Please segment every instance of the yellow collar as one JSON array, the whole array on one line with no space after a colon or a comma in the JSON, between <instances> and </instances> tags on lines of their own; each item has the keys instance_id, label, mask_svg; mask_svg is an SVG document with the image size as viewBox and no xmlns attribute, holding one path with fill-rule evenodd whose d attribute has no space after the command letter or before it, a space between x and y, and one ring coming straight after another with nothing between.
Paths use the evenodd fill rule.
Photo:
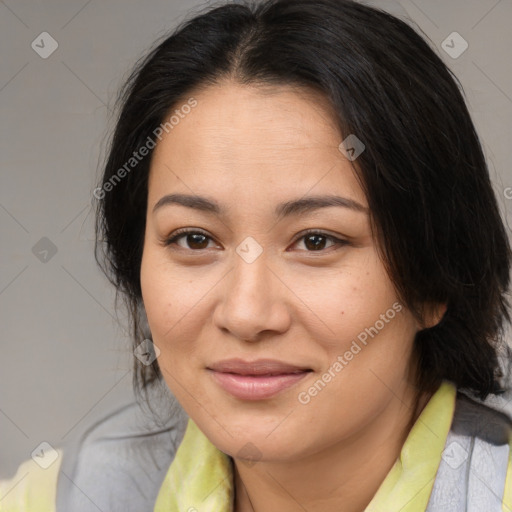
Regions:
<instances>
[{"instance_id":1,"label":"yellow collar","mask_svg":"<svg viewBox=\"0 0 512 512\"><path fill-rule=\"evenodd\" d=\"M456 393L456 386L448 381L444 381L425 407L412 428L403 446L399 457L381 485L365 512L376 512L384 510L388 512L422 512L426 509L454 412ZM232 460L214 446L190 418L184 437L171 464L158 494L154 512L232 512L234 492Z\"/></svg>"}]
</instances>

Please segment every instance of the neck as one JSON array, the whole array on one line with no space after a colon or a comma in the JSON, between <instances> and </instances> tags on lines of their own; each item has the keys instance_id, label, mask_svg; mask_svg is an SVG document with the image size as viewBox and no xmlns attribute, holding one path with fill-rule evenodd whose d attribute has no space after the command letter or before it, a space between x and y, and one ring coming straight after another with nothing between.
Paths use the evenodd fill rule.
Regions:
<instances>
[{"instance_id":1,"label":"neck","mask_svg":"<svg viewBox=\"0 0 512 512\"><path fill-rule=\"evenodd\" d=\"M283 512L295 512L300 509L310 512L322 512L342 510L346 512L363 512L396 461L412 426L430 398L432 394L418 393L408 387L401 396L391 401L388 407L365 428L349 439L343 439L335 446L292 463L261 461L250 467L234 458L235 512L268 512L276 510Z\"/></svg>"}]
</instances>

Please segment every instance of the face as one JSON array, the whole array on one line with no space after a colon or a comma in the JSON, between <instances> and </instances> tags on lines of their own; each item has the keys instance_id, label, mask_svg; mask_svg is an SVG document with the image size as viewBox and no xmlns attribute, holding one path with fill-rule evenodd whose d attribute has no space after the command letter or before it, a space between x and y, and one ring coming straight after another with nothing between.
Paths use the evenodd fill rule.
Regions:
<instances>
[{"instance_id":1,"label":"face","mask_svg":"<svg viewBox=\"0 0 512 512\"><path fill-rule=\"evenodd\" d=\"M349 438L375 421L413 380L412 342L419 327L406 307L402 305L378 255L376 241L372 238L366 198L355 176L353 165L339 149L342 137L321 97L287 88L266 90L224 82L194 95L198 105L166 134L156 146L150 169L147 218L141 273L143 297L153 341L160 352L158 361L166 383L191 418L217 447L233 457L244 457L248 442L260 460L292 460L324 450Z\"/></svg>"}]
</instances>

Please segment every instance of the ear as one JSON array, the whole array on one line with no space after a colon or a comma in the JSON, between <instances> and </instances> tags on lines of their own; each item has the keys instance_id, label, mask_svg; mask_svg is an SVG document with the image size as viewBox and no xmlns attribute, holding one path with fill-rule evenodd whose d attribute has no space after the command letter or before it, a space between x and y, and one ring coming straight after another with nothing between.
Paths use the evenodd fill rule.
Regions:
<instances>
[{"instance_id":1,"label":"ear","mask_svg":"<svg viewBox=\"0 0 512 512\"><path fill-rule=\"evenodd\" d=\"M424 329L433 327L437 325L442 319L447 309L447 303L438 304L428 303L423 305L422 314L423 322L419 325L420 329Z\"/></svg>"}]
</instances>

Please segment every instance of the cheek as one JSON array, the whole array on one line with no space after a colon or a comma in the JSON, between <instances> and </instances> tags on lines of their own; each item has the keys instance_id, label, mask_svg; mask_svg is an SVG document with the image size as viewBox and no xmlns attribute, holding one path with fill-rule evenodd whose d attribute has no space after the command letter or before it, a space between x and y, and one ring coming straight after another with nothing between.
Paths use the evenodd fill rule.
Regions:
<instances>
[{"instance_id":1,"label":"cheek","mask_svg":"<svg viewBox=\"0 0 512 512\"><path fill-rule=\"evenodd\" d=\"M196 311L192 307L197 300L195 294L197 287L181 274L171 269L169 265L158 252L145 249L141 264L141 288L144 305L153 342L159 350L158 363L165 383L181 404L187 408L189 396L184 390L188 387L184 383L188 382L186 375L184 362L193 363L194 349L195 345L193 341L196 335L192 313Z\"/></svg>"},{"instance_id":2,"label":"cheek","mask_svg":"<svg viewBox=\"0 0 512 512\"><path fill-rule=\"evenodd\" d=\"M150 249L144 250L141 266L141 287L143 300L153 340L164 356L168 346L167 339L172 339L178 325L182 330L183 326L179 320L186 317L186 313L190 308L189 304L194 299L187 293L195 288L191 285L187 286L183 279L179 279L179 274L171 270L169 266L157 252Z\"/></svg>"},{"instance_id":3,"label":"cheek","mask_svg":"<svg viewBox=\"0 0 512 512\"><path fill-rule=\"evenodd\" d=\"M184 368L199 365L199 348L196 340L200 339L201 330L205 328L212 316L211 305L207 298L219 280L218 274L200 266L187 268L179 267L172 263L163 250L153 249L150 245L144 251L141 266L141 287L144 304L153 341L160 351L159 364L165 377L165 371L172 369L174 375L181 373Z\"/></svg>"},{"instance_id":4,"label":"cheek","mask_svg":"<svg viewBox=\"0 0 512 512\"><path fill-rule=\"evenodd\" d=\"M382 327L381 314L387 320L395 318L398 301L396 291L386 272L382 263L372 248L357 254L341 268L335 269L330 273L317 274L321 279L299 277L297 295L306 299L304 301L319 321L309 322L310 327L316 329L316 333L310 333L315 339L320 340L330 350L342 350L362 333L361 338L364 338L364 333L376 323L378 328ZM384 323L388 332L392 321Z\"/></svg>"},{"instance_id":5,"label":"cheek","mask_svg":"<svg viewBox=\"0 0 512 512\"><path fill-rule=\"evenodd\" d=\"M203 294L202 289L202 280L197 278L192 279L185 273L179 270L159 251L150 247L144 250L141 266L141 286L143 299L149 322L154 336L160 338L173 330L175 325L187 316Z\"/></svg>"}]
</instances>

